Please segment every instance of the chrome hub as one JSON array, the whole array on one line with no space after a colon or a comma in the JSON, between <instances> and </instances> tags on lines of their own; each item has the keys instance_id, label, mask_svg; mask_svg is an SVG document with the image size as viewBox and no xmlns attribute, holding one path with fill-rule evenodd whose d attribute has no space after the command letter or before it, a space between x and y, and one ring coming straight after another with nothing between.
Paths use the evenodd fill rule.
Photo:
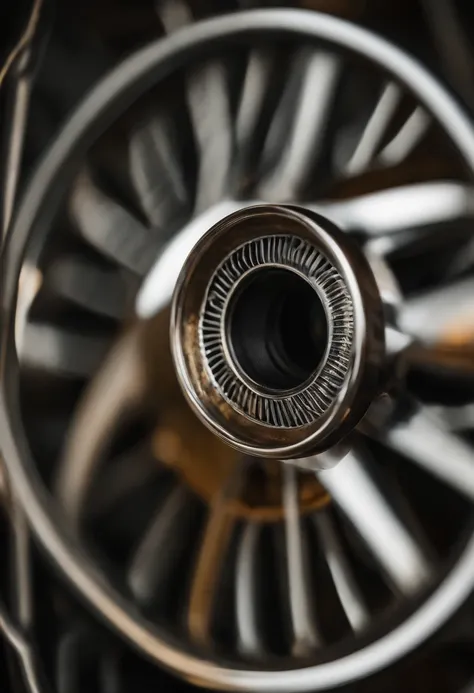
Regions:
<instances>
[{"instance_id":1,"label":"chrome hub","mask_svg":"<svg viewBox=\"0 0 474 693\"><path fill-rule=\"evenodd\" d=\"M380 387L380 370L384 356L382 303L373 274L363 255L333 223L306 210L279 206L255 206L234 213L216 225L196 244L183 269L175 292L172 311L171 341L178 376L184 391L201 419L231 445L246 452L267 457L296 458L320 452L337 443L361 420Z\"/></svg>"}]
</instances>

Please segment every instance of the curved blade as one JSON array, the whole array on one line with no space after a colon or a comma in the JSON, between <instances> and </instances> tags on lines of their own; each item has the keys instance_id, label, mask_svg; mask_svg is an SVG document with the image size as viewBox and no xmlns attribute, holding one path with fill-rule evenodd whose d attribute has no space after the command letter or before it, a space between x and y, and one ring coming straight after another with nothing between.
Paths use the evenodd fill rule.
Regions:
<instances>
[{"instance_id":1,"label":"curved blade","mask_svg":"<svg viewBox=\"0 0 474 693\"><path fill-rule=\"evenodd\" d=\"M318 472L319 479L327 489L333 499L364 541L378 565L382 569L393 588L402 595L411 595L429 582L431 571L430 563L423 549L418 543L408 527L404 525L367 471L361 458L354 451L348 454L334 469Z\"/></svg>"},{"instance_id":2,"label":"curved blade","mask_svg":"<svg viewBox=\"0 0 474 693\"><path fill-rule=\"evenodd\" d=\"M294 60L286 87L269 129L262 156L262 167L268 171L257 186L258 196L265 200L282 202L295 199L309 179L325 141L328 124L339 79L341 64L340 59L334 55L307 49L299 53Z\"/></svg>"},{"instance_id":3,"label":"curved blade","mask_svg":"<svg viewBox=\"0 0 474 693\"><path fill-rule=\"evenodd\" d=\"M63 506L74 523L78 523L81 509L93 475L102 458L102 453L106 448L118 426L124 412L136 406L142 395L144 387L137 332L132 330L121 339L109 354L104 364L82 400L73 423L70 429L59 465L56 483L56 492Z\"/></svg>"},{"instance_id":4,"label":"curved blade","mask_svg":"<svg viewBox=\"0 0 474 693\"><path fill-rule=\"evenodd\" d=\"M213 501L210 507L200 546L190 591L187 619L189 634L198 643L209 643L213 616L216 603L216 598L229 543L236 524L236 518L231 506L232 502L240 493L244 469L242 461L231 474L221 491Z\"/></svg>"},{"instance_id":5,"label":"curved blade","mask_svg":"<svg viewBox=\"0 0 474 693\"><path fill-rule=\"evenodd\" d=\"M65 328L47 324L30 322L25 327L22 337L22 346L20 357L22 364L31 368L49 372L63 377L76 378L80 379L89 377L98 367L106 353L108 346L108 339L104 336L93 336Z\"/></svg>"},{"instance_id":6,"label":"curved blade","mask_svg":"<svg viewBox=\"0 0 474 693\"><path fill-rule=\"evenodd\" d=\"M334 520L327 511L317 513L312 516L318 535L320 545L333 580L336 591L347 618L354 632L362 631L369 623L370 615L366 604L356 582L354 574L340 542Z\"/></svg>"},{"instance_id":7,"label":"curved blade","mask_svg":"<svg viewBox=\"0 0 474 693\"><path fill-rule=\"evenodd\" d=\"M388 446L395 450L472 501L474 501L474 448L467 442L455 434L444 428L442 421L432 415L422 406L411 418L392 427L379 438Z\"/></svg>"},{"instance_id":8,"label":"curved blade","mask_svg":"<svg viewBox=\"0 0 474 693\"><path fill-rule=\"evenodd\" d=\"M234 129L232 120L226 71L222 62L209 61L188 72L185 79L185 94L197 148L198 163L197 186L193 213L197 215L228 196L229 191L230 175L234 146ZM189 5L182 0L166 0L159 8L159 14L166 31L170 33L193 22L193 17Z\"/></svg>"},{"instance_id":9,"label":"curved blade","mask_svg":"<svg viewBox=\"0 0 474 693\"><path fill-rule=\"evenodd\" d=\"M162 241L151 233L146 227L119 203L108 196L98 188L87 173L83 172L76 180L71 197L70 210L72 218L83 238L102 254L124 267L141 276L147 272L156 255Z\"/></svg>"},{"instance_id":10,"label":"curved blade","mask_svg":"<svg viewBox=\"0 0 474 693\"><path fill-rule=\"evenodd\" d=\"M294 656L306 656L314 652L321 642L312 611L315 590L308 560L306 543L302 525L300 520L297 481L297 472L293 466L284 464L283 499L285 515L285 550L288 591L289 614L293 640L292 652Z\"/></svg>"},{"instance_id":11,"label":"curved blade","mask_svg":"<svg viewBox=\"0 0 474 693\"><path fill-rule=\"evenodd\" d=\"M249 656L255 656L261 654L264 649L259 628L258 619L257 570L257 561L260 533L260 524L249 521L242 532L238 551L235 578L235 605L237 634L239 651L243 654Z\"/></svg>"},{"instance_id":12,"label":"curved blade","mask_svg":"<svg viewBox=\"0 0 474 693\"><path fill-rule=\"evenodd\" d=\"M167 227L171 222L183 219L189 211L189 202L190 194L187 188L184 171L181 162L175 129L169 119L162 115L156 115L153 119L135 129L131 136L129 144L129 157L131 178L143 209L151 225L165 237L169 235Z\"/></svg>"},{"instance_id":13,"label":"curved blade","mask_svg":"<svg viewBox=\"0 0 474 693\"><path fill-rule=\"evenodd\" d=\"M60 258L50 267L45 277L44 284L51 287L57 295L95 314L116 320L120 320L124 317L126 298L126 292L123 280L116 271L100 267L89 261L73 256Z\"/></svg>"}]
</instances>

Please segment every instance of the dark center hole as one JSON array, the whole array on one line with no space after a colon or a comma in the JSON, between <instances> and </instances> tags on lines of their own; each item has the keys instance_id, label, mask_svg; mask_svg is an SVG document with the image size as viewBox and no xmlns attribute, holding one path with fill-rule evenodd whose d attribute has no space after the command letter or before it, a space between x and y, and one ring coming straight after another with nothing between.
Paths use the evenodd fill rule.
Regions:
<instances>
[{"instance_id":1,"label":"dark center hole","mask_svg":"<svg viewBox=\"0 0 474 693\"><path fill-rule=\"evenodd\" d=\"M302 278L290 270L275 268L264 268L252 273L233 298L229 310L227 328L228 337L234 357L243 372L262 387L274 390L288 390L302 385L318 367L325 352L328 338L328 327L324 308L315 290Z\"/></svg>"}]
</instances>

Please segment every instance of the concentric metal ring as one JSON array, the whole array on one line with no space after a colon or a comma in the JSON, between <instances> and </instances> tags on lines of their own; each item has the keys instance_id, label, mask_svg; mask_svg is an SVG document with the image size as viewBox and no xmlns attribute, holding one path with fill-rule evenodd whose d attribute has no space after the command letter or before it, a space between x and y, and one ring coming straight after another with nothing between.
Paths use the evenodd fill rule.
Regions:
<instances>
[{"instance_id":1,"label":"concentric metal ring","mask_svg":"<svg viewBox=\"0 0 474 693\"><path fill-rule=\"evenodd\" d=\"M291 428L309 425L325 414L342 388L351 365L354 327L354 314L352 302L344 281L339 271L316 246L295 236L285 235L271 235L253 239L234 250L218 267L209 285L200 321L200 336L209 373L219 391L231 406L248 417L260 423L281 428ZM225 336L225 322L231 297L242 280L259 268L278 267L293 271L304 277L319 296L327 315L330 329L324 356L319 368L303 386L281 397L278 393L264 394L253 384L244 379L229 359Z\"/></svg>"},{"instance_id":2,"label":"concentric metal ring","mask_svg":"<svg viewBox=\"0 0 474 693\"><path fill-rule=\"evenodd\" d=\"M225 218L200 239L188 257L177 284L173 302L170 336L176 369L182 388L196 412L206 425L229 444L246 453L274 458L295 459L319 452L337 443L360 421L378 390L384 351L383 315L382 304L372 272L363 255L342 232L329 221L302 209L277 206L258 205L244 209ZM325 311L328 330L323 356L310 372L308 378L296 388L272 390L245 376L235 363L226 328L228 310L238 286L251 274L265 271L271 268L295 273L314 290ZM248 323L241 330L248 333Z\"/></svg>"}]
</instances>

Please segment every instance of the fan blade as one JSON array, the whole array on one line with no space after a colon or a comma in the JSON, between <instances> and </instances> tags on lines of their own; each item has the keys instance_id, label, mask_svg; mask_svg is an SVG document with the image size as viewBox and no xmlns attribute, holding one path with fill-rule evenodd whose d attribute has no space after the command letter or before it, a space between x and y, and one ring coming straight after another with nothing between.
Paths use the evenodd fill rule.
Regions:
<instances>
[{"instance_id":1,"label":"fan blade","mask_svg":"<svg viewBox=\"0 0 474 693\"><path fill-rule=\"evenodd\" d=\"M258 155L264 130L268 126L267 122L271 115L273 100L270 96L272 81L274 74L276 55L269 50L257 50L250 53L247 64L235 123L236 148L240 166L244 177L248 174L248 170L255 162L256 154Z\"/></svg>"},{"instance_id":2,"label":"fan blade","mask_svg":"<svg viewBox=\"0 0 474 693\"><path fill-rule=\"evenodd\" d=\"M211 504L205 528L203 534L191 586L188 609L188 629L191 637L198 643L208 643L211 635L211 629L216 597L220 582L223 566L229 543L236 526L236 518L232 511L231 502L239 495L245 466L241 463L233 471L224 485Z\"/></svg>"},{"instance_id":3,"label":"fan blade","mask_svg":"<svg viewBox=\"0 0 474 693\"><path fill-rule=\"evenodd\" d=\"M469 499L474 502L474 448L467 442L444 428L442 421L433 416L425 408L421 408L410 419L392 427L379 437L385 445L401 454Z\"/></svg>"},{"instance_id":4,"label":"fan blade","mask_svg":"<svg viewBox=\"0 0 474 693\"><path fill-rule=\"evenodd\" d=\"M180 161L176 139L177 135L170 120L162 116L157 116L134 131L129 144L131 176L144 212L152 226L159 230L165 237L169 235L167 228L171 221L181 220L189 210L189 193L186 186L185 178Z\"/></svg>"},{"instance_id":5,"label":"fan blade","mask_svg":"<svg viewBox=\"0 0 474 693\"><path fill-rule=\"evenodd\" d=\"M59 296L72 302L78 306L96 314L116 320L121 320L124 316L126 300L126 293L123 281L116 271L99 267L85 260L71 256L58 259L51 267L45 278L45 285L49 285Z\"/></svg>"},{"instance_id":6,"label":"fan blade","mask_svg":"<svg viewBox=\"0 0 474 693\"><path fill-rule=\"evenodd\" d=\"M102 254L122 266L141 276L147 272L155 258L162 241L150 232L144 225L117 202L109 197L98 188L87 173L83 172L77 179L73 190L70 209L72 218L83 238Z\"/></svg>"},{"instance_id":7,"label":"fan blade","mask_svg":"<svg viewBox=\"0 0 474 693\"><path fill-rule=\"evenodd\" d=\"M370 617L366 604L358 587L351 567L339 539L334 521L327 511L321 511L312 516L318 535L320 545L333 580L336 591L347 618L354 632L359 632L367 626Z\"/></svg>"},{"instance_id":8,"label":"fan blade","mask_svg":"<svg viewBox=\"0 0 474 693\"><path fill-rule=\"evenodd\" d=\"M258 185L258 197L271 201L283 201L294 200L307 182L324 143L329 119L339 79L341 64L339 59L334 55L305 49L296 56L286 87L269 129L262 157L262 164L264 168L272 167Z\"/></svg>"},{"instance_id":9,"label":"fan blade","mask_svg":"<svg viewBox=\"0 0 474 693\"><path fill-rule=\"evenodd\" d=\"M397 516L364 466L363 462L355 452L350 452L335 468L318 473L320 480L327 489L333 499L364 541L378 565L384 572L394 590L403 595L411 595L429 582L431 571L429 562L422 548Z\"/></svg>"},{"instance_id":10,"label":"fan blade","mask_svg":"<svg viewBox=\"0 0 474 693\"><path fill-rule=\"evenodd\" d=\"M292 652L294 656L303 657L313 653L322 642L316 626L312 612L313 595L315 591L312 581L307 554L308 549L300 520L298 496L297 475L295 468L289 465L284 465L283 497L285 516L285 552L288 589L289 611L293 639Z\"/></svg>"},{"instance_id":11,"label":"fan blade","mask_svg":"<svg viewBox=\"0 0 474 693\"><path fill-rule=\"evenodd\" d=\"M22 349L20 356L23 365L56 374L60 376L72 378L87 378L96 370L106 353L108 345L108 341L106 337L88 335L78 332L48 324L30 322L26 325L23 337Z\"/></svg>"},{"instance_id":12,"label":"fan blade","mask_svg":"<svg viewBox=\"0 0 474 693\"><path fill-rule=\"evenodd\" d=\"M435 417L442 419L447 427L447 430L456 432L474 428L474 404L465 404L467 405L453 406L438 406L438 405L427 408L427 413L431 416L431 411Z\"/></svg>"},{"instance_id":13,"label":"fan blade","mask_svg":"<svg viewBox=\"0 0 474 693\"><path fill-rule=\"evenodd\" d=\"M448 285L427 291L406 299L401 307L399 319L400 326L403 331L417 338L426 344L433 344L447 342L452 338L456 341L457 335L469 337L473 335L474 331L474 282L473 278L467 278Z\"/></svg>"},{"instance_id":14,"label":"fan blade","mask_svg":"<svg viewBox=\"0 0 474 693\"><path fill-rule=\"evenodd\" d=\"M387 253L398 247L396 236L406 230L412 230L419 233L420 229L431 227L438 233L445 233L449 239L450 232L446 224L463 219L471 219L474 213L474 198L472 186L457 182L443 181L433 181L394 188L342 201L326 202L315 206L315 210L327 214L345 229L361 231L370 239L380 239L380 251Z\"/></svg>"},{"instance_id":15,"label":"fan blade","mask_svg":"<svg viewBox=\"0 0 474 693\"><path fill-rule=\"evenodd\" d=\"M188 531L192 516L190 509L194 499L189 490L183 484L177 484L172 490L158 509L136 549L129 568L127 579L129 586L138 602L143 605L150 604L162 585L175 571L180 555L181 538Z\"/></svg>"},{"instance_id":16,"label":"fan blade","mask_svg":"<svg viewBox=\"0 0 474 693\"><path fill-rule=\"evenodd\" d=\"M349 160L344 167L344 172L346 176L354 176L362 174L370 168L371 164L375 157L395 113L401 101L402 95L401 89L394 82L389 82L384 88L356 146Z\"/></svg>"},{"instance_id":17,"label":"fan blade","mask_svg":"<svg viewBox=\"0 0 474 693\"><path fill-rule=\"evenodd\" d=\"M224 199L229 193L230 174L234 144L234 139L226 77L224 66L218 63L208 63L191 73L187 81L187 95L191 118L198 149L199 164L194 212L199 213Z\"/></svg>"},{"instance_id":18,"label":"fan blade","mask_svg":"<svg viewBox=\"0 0 474 693\"><path fill-rule=\"evenodd\" d=\"M427 132L431 124L431 118L422 107L416 107L393 138L384 147L377 156L377 163L387 167L397 165L403 162L421 141Z\"/></svg>"},{"instance_id":19,"label":"fan blade","mask_svg":"<svg viewBox=\"0 0 474 693\"><path fill-rule=\"evenodd\" d=\"M249 656L255 656L262 653L264 649L260 635L257 614L258 597L256 588L257 584L257 560L260 535L260 527L258 523L249 522L242 532L238 552L235 579L235 603L238 644L239 651L243 654Z\"/></svg>"},{"instance_id":20,"label":"fan blade","mask_svg":"<svg viewBox=\"0 0 474 693\"><path fill-rule=\"evenodd\" d=\"M56 485L56 493L73 523L78 524L85 497L98 464L124 413L136 407L143 393L144 384L139 353L139 336L136 331L131 331L123 336L109 353L106 360L81 401L72 426L69 431L62 458L59 464Z\"/></svg>"},{"instance_id":21,"label":"fan blade","mask_svg":"<svg viewBox=\"0 0 474 693\"><path fill-rule=\"evenodd\" d=\"M230 173L234 146L234 132L232 122L226 71L221 63L211 61L198 66L191 72L187 73L185 91L197 147L198 163L197 186L194 209L194 214L198 214L227 197L229 192ZM170 33L191 23L193 19L190 7L181 0L169 0L159 7L159 14L166 31Z\"/></svg>"}]
</instances>

